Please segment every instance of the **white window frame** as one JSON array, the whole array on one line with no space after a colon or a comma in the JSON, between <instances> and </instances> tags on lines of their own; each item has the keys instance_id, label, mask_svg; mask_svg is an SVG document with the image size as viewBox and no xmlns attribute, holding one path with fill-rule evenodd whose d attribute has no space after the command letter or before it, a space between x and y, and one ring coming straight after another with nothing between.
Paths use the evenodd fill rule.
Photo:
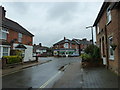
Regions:
<instances>
[{"instance_id":1,"label":"white window frame","mask_svg":"<svg viewBox=\"0 0 120 90\"><path fill-rule=\"evenodd\" d=\"M110 23L110 22L112 19L110 7L110 5L107 9L107 24Z\"/></svg>"},{"instance_id":2,"label":"white window frame","mask_svg":"<svg viewBox=\"0 0 120 90\"><path fill-rule=\"evenodd\" d=\"M9 33L7 29L2 28L0 31L0 39L7 40L7 34ZM6 36L4 38L3 36L3 32Z\"/></svg>"},{"instance_id":3,"label":"white window frame","mask_svg":"<svg viewBox=\"0 0 120 90\"><path fill-rule=\"evenodd\" d=\"M3 52L4 54L3 49L4 47L8 48L8 52L5 53L9 54L7 56L11 55L10 54L10 46L6 45L0 45L0 49L1 47L0 52L0 58L4 57L3 56Z\"/></svg>"},{"instance_id":4,"label":"white window frame","mask_svg":"<svg viewBox=\"0 0 120 90\"><path fill-rule=\"evenodd\" d=\"M22 33L18 33L18 42L22 42L22 35L23 37Z\"/></svg>"},{"instance_id":5,"label":"white window frame","mask_svg":"<svg viewBox=\"0 0 120 90\"><path fill-rule=\"evenodd\" d=\"M65 43L64 46L64 48L69 48L68 45L68 43Z\"/></svg>"},{"instance_id":6,"label":"white window frame","mask_svg":"<svg viewBox=\"0 0 120 90\"><path fill-rule=\"evenodd\" d=\"M109 57L110 60L114 60L114 49L113 51L112 48L110 44L113 42L113 37L111 35L108 40L109 40ZM113 55L111 55L111 54L111 49L113 52ZM111 38L112 40L112 42L110 42Z\"/></svg>"}]
</instances>

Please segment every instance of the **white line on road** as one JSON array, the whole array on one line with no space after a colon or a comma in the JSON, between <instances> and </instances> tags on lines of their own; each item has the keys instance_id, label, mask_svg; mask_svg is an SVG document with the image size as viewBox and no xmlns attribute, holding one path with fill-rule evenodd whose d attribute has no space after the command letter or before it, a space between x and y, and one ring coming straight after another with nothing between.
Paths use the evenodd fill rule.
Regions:
<instances>
[{"instance_id":1,"label":"white line on road","mask_svg":"<svg viewBox=\"0 0 120 90\"><path fill-rule=\"evenodd\" d=\"M58 72L51 78L41 86L38 88L45 88L56 76L62 72L60 71Z\"/></svg>"}]
</instances>

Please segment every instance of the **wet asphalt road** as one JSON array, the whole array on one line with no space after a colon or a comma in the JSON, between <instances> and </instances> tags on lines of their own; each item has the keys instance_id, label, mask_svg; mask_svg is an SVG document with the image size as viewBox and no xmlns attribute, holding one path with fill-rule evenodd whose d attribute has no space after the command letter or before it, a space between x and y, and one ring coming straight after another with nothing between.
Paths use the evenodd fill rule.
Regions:
<instances>
[{"instance_id":1,"label":"wet asphalt road","mask_svg":"<svg viewBox=\"0 0 120 90\"><path fill-rule=\"evenodd\" d=\"M41 62L43 60L51 60L53 61L44 64L35 66L28 68L24 69L21 71L5 76L2 77L2 88L28 88L30 87L35 88L39 88L41 86L47 81L51 78L57 73L60 71L58 70L61 66L71 63L75 62L79 62L82 60L78 57L67 57L59 58L49 57L47 58L40 58Z\"/></svg>"}]
</instances>

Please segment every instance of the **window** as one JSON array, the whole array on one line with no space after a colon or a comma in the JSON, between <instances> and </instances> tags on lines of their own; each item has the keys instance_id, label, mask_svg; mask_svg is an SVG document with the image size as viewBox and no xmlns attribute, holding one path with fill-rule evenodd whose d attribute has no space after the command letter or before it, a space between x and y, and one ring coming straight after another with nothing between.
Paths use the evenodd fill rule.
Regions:
<instances>
[{"instance_id":1,"label":"window","mask_svg":"<svg viewBox=\"0 0 120 90\"><path fill-rule=\"evenodd\" d=\"M97 24L97 33L98 35L100 31L99 28L99 24Z\"/></svg>"},{"instance_id":2,"label":"window","mask_svg":"<svg viewBox=\"0 0 120 90\"><path fill-rule=\"evenodd\" d=\"M8 47L3 47L3 56L8 56Z\"/></svg>"},{"instance_id":3,"label":"window","mask_svg":"<svg viewBox=\"0 0 120 90\"><path fill-rule=\"evenodd\" d=\"M109 58L110 60L114 60L114 51L111 46L111 45L113 42L113 37L109 37Z\"/></svg>"},{"instance_id":4,"label":"window","mask_svg":"<svg viewBox=\"0 0 120 90\"><path fill-rule=\"evenodd\" d=\"M20 33L18 33L18 42L22 42L22 34Z\"/></svg>"},{"instance_id":5,"label":"window","mask_svg":"<svg viewBox=\"0 0 120 90\"><path fill-rule=\"evenodd\" d=\"M111 15L110 5L107 9L107 24L112 20Z\"/></svg>"},{"instance_id":6,"label":"window","mask_svg":"<svg viewBox=\"0 0 120 90\"><path fill-rule=\"evenodd\" d=\"M72 44L70 42L70 48L72 48Z\"/></svg>"},{"instance_id":7,"label":"window","mask_svg":"<svg viewBox=\"0 0 120 90\"><path fill-rule=\"evenodd\" d=\"M65 43L64 46L64 48L68 48L68 43Z\"/></svg>"},{"instance_id":8,"label":"window","mask_svg":"<svg viewBox=\"0 0 120 90\"><path fill-rule=\"evenodd\" d=\"M6 40L7 39L7 35L8 31L4 29L3 28L0 32L0 39L2 39Z\"/></svg>"}]
</instances>

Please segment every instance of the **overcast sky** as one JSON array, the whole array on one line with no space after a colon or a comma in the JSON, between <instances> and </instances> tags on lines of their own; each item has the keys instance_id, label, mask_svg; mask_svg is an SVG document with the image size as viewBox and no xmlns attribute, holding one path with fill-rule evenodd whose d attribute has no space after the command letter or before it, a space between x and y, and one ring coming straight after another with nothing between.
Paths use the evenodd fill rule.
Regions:
<instances>
[{"instance_id":1,"label":"overcast sky","mask_svg":"<svg viewBox=\"0 0 120 90\"><path fill-rule=\"evenodd\" d=\"M79 39L86 38L89 40L91 39L91 30L89 29L86 30L86 26L93 25L94 22L96 18L102 4L102 2L8 2L4 3L3 1L2 6L4 6L6 11L6 17L12 20L17 22L33 34L35 35L34 38L34 42L32 42L36 44L41 43L45 46L51 46L55 43L64 38L64 36L69 39L75 38ZM95 39L95 36L94 37Z\"/></svg>"}]
</instances>

